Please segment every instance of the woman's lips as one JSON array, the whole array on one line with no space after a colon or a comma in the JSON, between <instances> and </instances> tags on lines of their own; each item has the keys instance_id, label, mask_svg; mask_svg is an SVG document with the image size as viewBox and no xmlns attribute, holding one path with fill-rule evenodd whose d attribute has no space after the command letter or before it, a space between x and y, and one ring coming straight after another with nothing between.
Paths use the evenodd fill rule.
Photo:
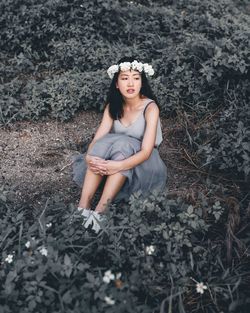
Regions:
<instances>
[{"instance_id":1,"label":"woman's lips","mask_svg":"<svg viewBox=\"0 0 250 313\"><path fill-rule=\"evenodd\" d=\"M128 89L127 92L130 93L134 93L136 91L133 89Z\"/></svg>"}]
</instances>

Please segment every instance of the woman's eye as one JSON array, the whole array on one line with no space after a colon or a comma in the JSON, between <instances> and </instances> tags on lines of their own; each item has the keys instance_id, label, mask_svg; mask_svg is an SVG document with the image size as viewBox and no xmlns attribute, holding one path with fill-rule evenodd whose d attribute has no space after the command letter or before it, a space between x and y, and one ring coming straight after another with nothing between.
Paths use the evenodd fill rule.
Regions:
<instances>
[{"instance_id":1,"label":"woman's eye","mask_svg":"<svg viewBox=\"0 0 250 313\"><path fill-rule=\"evenodd\" d=\"M139 78L134 78L135 80L139 80L141 78L137 77ZM121 78L121 80L127 80L127 78Z\"/></svg>"},{"instance_id":2,"label":"woman's eye","mask_svg":"<svg viewBox=\"0 0 250 313\"><path fill-rule=\"evenodd\" d=\"M134 80L140 80L140 77L135 77ZM128 78L124 77L125 78L121 78L121 80L128 80Z\"/></svg>"}]
</instances>

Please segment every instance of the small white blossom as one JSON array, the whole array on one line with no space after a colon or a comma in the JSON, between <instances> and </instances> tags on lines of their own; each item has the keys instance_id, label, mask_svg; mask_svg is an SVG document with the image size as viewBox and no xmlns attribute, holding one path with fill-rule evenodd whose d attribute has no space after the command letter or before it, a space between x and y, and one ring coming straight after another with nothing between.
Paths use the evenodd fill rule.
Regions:
<instances>
[{"instance_id":1,"label":"small white blossom","mask_svg":"<svg viewBox=\"0 0 250 313\"><path fill-rule=\"evenodd\" d=\"M112 270L109 270L105 272L103 279L104 282L108 284L110 281L115 279L114 273L113 275L111 271Z\"/></svg>"},{"instance_id":2,"label":"small white blossom","mask_svg":"<svg viewBox=\"0 0 250 313\"><path fill-rule=\"evenodd\" d=\"M40 241L38 240L34 237L31 237L32 241L35 241L33 242L38 243Z\"/></svg>"},{"instance_id":3,"label":"small white blossom","mask_svg":"<svg viewBox=\"0 0 250 313\"><path fill-rule=\"evenodd\" d=\"M42 255L47 256L48 254L48 253L47 249L43 246L42 245L39 249L39 251Z\"/></svg>"},{"instance_id":4,"label":"small white blossom","mask_svg":"<svg viewBox=\"0 0 250 313\"><path fill-rule=\"evenodd\" d=\"M48 228L50 228L52 225L51 221L50 223L47 223L46 226Z\"/></svg>"},{"instance_id":5,"label":"small white blossom","mask_svg":"<svg viewBox=\"0 0 250 313\"><path fill-rule=\"evenodd\" d=\"M105 296L105 298L104 298L107 304L112 305L116 304L115 303L115 299L114 301L111 297Z\"/></svg>"},{"instance_id":6,"label":"small white blossom","mask_svg":"<svg viewBox=\"0 0 250 313\"><path fill-rule=\"evenodd\" d=\"M120 62L120 67L121 71L125 71L130 70L131 66L131 63L129 62L122 62L121 64Z\"/></svg>"},{"instance_id":7,"label":"small white blossom","mask_svg":"<svg viewBox=\"0 0 250 313\"><path fill-rule=\"evenodd\" d=\"M160 268L164 268L164 266L163 262L160 262L159 264Z\"/></svg>"},{"instance_id":8,"label":"small white blossom","mask_svg":"<svg viewBox=\"0 0 250 313\"><path fill-rule=\"evenodd\" d=\"M11 254L9 254L5 259L6 262L11 263L13 262L13 255Z\"/></svg>"},{"instance_id":9,"label":"small white blossom","mask_svg":"<svg viewBox=\"0 0 250 313\"><path fill-rule=\"evenodd\" d=\"M148 255L152 255L154 253L155 249L156 248L152 245L146 247L146 252Z\"/></svg>"},{"instance_id":10,"label":"small white blossom","mask_svg":"<svg viewBox=\"0 0 250 313\"><path fill-rule=\"evenodd\" d=\"M135 70L139 70L137 71L142 72L143 70L143 64L142 63L137 61L138 60L134 60L131 64L132 69Z\"/></svg>"},{"instance_id":11,"label":"small white blossom","mask_svg":"<svg viewBox=\"0 0 250 313\"><path fill-rule=\"evenodd\" d=\"M204 292L205 289L206 291L207 287L207 286L202 283L204 282L201 282L196 284L196 289L197 293L203 294Z\"/></svg>"},{"instance_id":12,"label":"small white blossom","mask_svg":"<svg viewBox=\"0 0 250 313\"><path fill-rule=\"evenodd\" d=\"M152 66L147 63L144 63L143 66L144 72L150 76L154 75L154 71L152 67Z\"/></svg>"},{"instance_id":13,"label":"small white blossom","mask_svg":"<svg viewBox=\"0 0 250 313\"><path fill-rule=\"evenodd\" d=\"M31 244L30 241L27 241L25 244L26 248L30 248Z\"/></svg>"},{"instance_id":14,"label":"small white blossom","mask_svg":"<svg viewBox=\"0 0 250 313\"><path fill-rule=\"evenodd\" d=\"M116 279L120 279L121 275L121 273L117 273L116 275Z\"/></svg>"}]
</instances>

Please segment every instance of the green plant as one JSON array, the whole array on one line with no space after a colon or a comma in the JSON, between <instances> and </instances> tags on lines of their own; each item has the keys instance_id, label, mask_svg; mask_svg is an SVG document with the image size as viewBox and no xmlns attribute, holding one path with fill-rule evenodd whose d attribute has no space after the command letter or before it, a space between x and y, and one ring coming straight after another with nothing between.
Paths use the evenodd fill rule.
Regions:
<instances>
[{"instance_id":1,"label":"green plant","mask_svg":"<svg viewBox=\"0 0 250 313\"><path fill-rule=\"evenodd\" d=\"M241 289L244 284L242 277L247 274L246 265L240 263L229 268L224 265L223 256L222 241L211 242L208 238L209 225L203 217L201 206L191 206L180 199L168 199L166 195L153 192L143 199L139 193L132 195L128 203L115 203L109 206L107 223L102 225L103 230L97 235L90 229L85 229L82 225L82 216L73 206L67 207L56 197L52 200L48 200L42 212L30 214L30 208L21 208L13 210L5 198L1 203L0 238L2 252L0 272L0 307L3 312L63 312L90 312L100 311L117 312L150 312L155 311L168 312L172 306L173 311L181 307L183 312L188 312L190 308L195 312L214 312L237 304L239 300L247 296ZM204 294L199 294L197 286L202 280L209 290L204 290ZM210 214L212 223L214 214Z\"/></svg>"}]
</instances>

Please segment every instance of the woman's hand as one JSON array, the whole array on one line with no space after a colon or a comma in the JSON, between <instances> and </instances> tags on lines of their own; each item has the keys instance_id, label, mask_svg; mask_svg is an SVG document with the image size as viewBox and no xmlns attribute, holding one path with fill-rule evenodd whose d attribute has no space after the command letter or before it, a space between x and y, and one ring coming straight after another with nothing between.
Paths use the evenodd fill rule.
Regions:
<instances>
[{"instance_id":1,"label":"woman's hand","mask_svg":"<svg viewBox=\"0 0 250 313\"><path fill-rule=\"evenodd\" d=\"M85 160L89 169L94 173L99 175L103 175L100 169L98 169L95 165L95 161L100 160L106 161L105 160L99 157L93 156L87 154L85 158Z\"/></svg>"},{"instance_id":2,"label":"woman's hand","mask_svg":"<svg viewBox=\"0 0 250 313\"><path fill-rule=\"evenodd\" d=\"M95 170L99 171L100 175L112 175L122 170L122 161L105 160L100 158L98 159L97 159L90 161L91 164Z\"/></svg>"}]
</instances>

